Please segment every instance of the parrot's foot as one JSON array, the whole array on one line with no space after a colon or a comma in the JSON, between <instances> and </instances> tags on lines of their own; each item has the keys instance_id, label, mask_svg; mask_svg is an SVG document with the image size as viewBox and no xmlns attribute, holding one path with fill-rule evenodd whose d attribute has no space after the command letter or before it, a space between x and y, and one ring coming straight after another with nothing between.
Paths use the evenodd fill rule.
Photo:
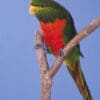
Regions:
<instances>
[{"instance_id":1,"label":"parrot's foot","mask_svg":"<svg viewBox=\"0 0 100 100\"><path fill-rule=\"evenodd\" d=\"M35 50L42 49L46 50L45 46L41 44L38 44L37 46L36 44L34 48L37 49Z\"/></svg>"},{"instance_id":2,"label":"parrot's foot","mask_svg":"<svg viewBox=\"0 0 100 100\"><path fill-rule=\"evenodd\" d=\"M63 49L60 49L59 52L59 56L63 58L64 58L64 56Z\"/></svg>"}]
</instances>

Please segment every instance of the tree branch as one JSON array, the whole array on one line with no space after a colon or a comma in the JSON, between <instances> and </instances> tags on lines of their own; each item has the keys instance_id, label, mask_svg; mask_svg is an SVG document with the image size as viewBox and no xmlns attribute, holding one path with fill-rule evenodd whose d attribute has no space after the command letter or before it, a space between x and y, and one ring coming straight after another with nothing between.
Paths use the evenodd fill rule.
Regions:
<instances>
[{"instance_id":1,"label":"tree branch","mask_svg":"<svg viewBox=\"0 0 100 100\"><path fill-rule=\"evenodd\" d=\"M42 46L44 45L42 39L42 38L39 32L36 32L35 47L38 59L40 67L40 71L41 83L41 100L50 100L51 90L51 82L52 84L51 79L47 73L48 73L49 67L47 61L46 53L43 47Z\"/></svg>"},{"instance_id":2,"label":"tree branch","mask_svg":"<svg viewBox=\"0 0 100 100\"><path fill-rule=\"evenodd\" d=\"M45 51L42 47L41 45L43 45L43 42L41 36L39 32L36 32L36 38L35 45L36 47L40 47L41 48L36 48L36 51L39 62L40 67L41 85L42 87L41 92L42 96L41 94L41 100L50 100L51 92L52 80L55 75L58 71L61 66L62 63L64 59L64 57L68 56L68 55L71 51L73 47L77 45L80 41L92 33L96 28L100 27L100 18L96 18L98 19L93 20L90 24L81 31L67 44L63 50L63 54L64 54L62 58L62 56L58 56L55 62L51 68L51 70L48 65Z\"/></svg>"}]
</instances>

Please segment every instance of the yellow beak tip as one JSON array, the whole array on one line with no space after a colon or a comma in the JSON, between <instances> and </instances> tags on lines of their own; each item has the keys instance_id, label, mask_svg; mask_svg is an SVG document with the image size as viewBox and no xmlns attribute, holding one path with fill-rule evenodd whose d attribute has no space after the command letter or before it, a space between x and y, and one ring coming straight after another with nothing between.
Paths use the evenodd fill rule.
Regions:
<instances>
[{"instance_id":1,"label":"yellow beak tip","mask_svg":"<svg viewBox=\"0 0 100 100\"><path fill-rule=\"evenodd\" d=\"M36 10L34 6L30 6L29 11L30 14L34 14Z\"/></svg>"},{"instance_id":2,"label":"yellow beak tip","mask_svg":"<svg viewBox=\"0 0 100 100\"><path fill-rule=\"evenodd\" d=\"M29 11L30 14L35 14L35 12L40 8L35 6L30 6Z\"/></svg>"}]
</instances>

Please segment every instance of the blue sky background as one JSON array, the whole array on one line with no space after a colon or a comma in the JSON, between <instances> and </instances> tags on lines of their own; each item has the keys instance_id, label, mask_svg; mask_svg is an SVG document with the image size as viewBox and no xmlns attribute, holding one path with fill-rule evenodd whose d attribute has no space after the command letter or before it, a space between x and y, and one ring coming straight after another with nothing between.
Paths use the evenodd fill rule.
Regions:
<instances>
[{"instance_id":1,"label":"blue sky background","mask_svg":"<svg viewBox=\"0 0 100 100\"><path fill-rule=\"evenodd\" d=\"M39 67L35 51L33 48L34 46L34 32L35 30L39 30L38 22L36 18L30 15L29 15L28 11L29 7L29 0L12 0L8 1L2 0L0 2L0 100L40 100L40 78ZM81 42L81 50L83 53L85 57L85 59L81 59L81 63L82 67L84 73L89 87L93 96L94 100L99 100L100 98L100 28L93 32L93 34ZM100 0L75 0L77 1L71 0L56 0L68 9L71 13L74 19L77 30L78 31L80 31L84 26L88 25L91 20L95 18L100 17ZM52 100L82 100L82 98L72 79L69 74L64 65L63 64L61 68L55 77L54 80L52 90ZM55 60L53 56L48 55L48 60L50 65L52 65L54 61Z\"/></svg>"}]
</instances>

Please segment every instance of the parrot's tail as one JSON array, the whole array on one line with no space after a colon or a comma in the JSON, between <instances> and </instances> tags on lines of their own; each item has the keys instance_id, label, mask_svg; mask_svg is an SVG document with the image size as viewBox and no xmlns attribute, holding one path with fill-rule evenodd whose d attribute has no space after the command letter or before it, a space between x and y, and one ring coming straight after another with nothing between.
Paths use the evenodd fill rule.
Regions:
<instances>
[{"instance_id":1,"label":"parrot's tail","mask_svg":"<svg viewBox=\"0 0 100 100\"><path fill-rule=\"evenodd\" d=\"M85 100L93 100L87 85L82 71L80 67L80 63L78 61L75 66L72 66L67 63L66 64L68 67L68 69L77 86L84 99ZM66 61L65 60L65 62L66 62Z\"/></svg>"}]
</instances>

